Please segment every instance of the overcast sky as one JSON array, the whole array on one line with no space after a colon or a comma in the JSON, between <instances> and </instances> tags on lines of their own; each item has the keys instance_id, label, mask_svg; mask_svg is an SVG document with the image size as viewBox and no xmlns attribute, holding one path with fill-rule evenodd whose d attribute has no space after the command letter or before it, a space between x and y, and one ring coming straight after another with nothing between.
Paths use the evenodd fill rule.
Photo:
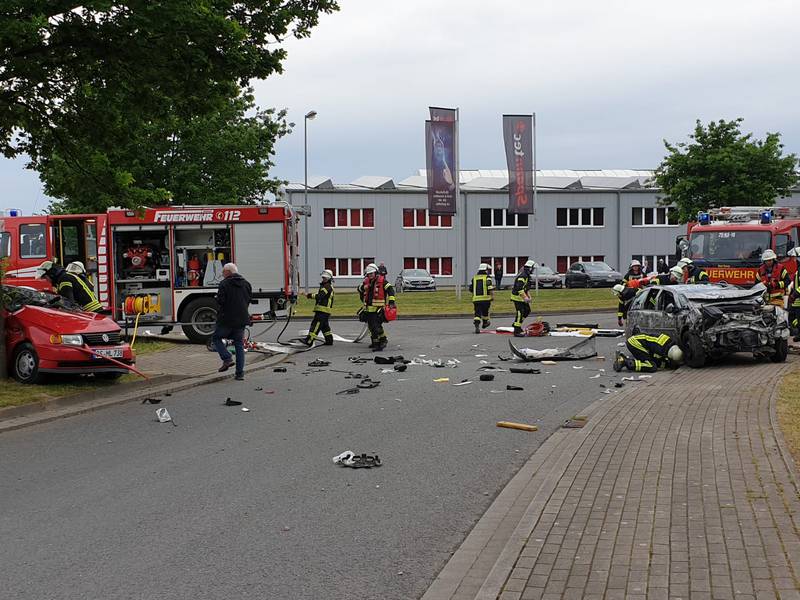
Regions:
<instances>
[{"instance_id":1,"label":"overcast sky","mask_svg":"<svg viewBox=\"0 0 800 600\"><path fill-rule=\"evenodd\" d=\"M257 102L263 107L287 107L296 131L278 143L275 176L292 181L303 181L303 115L312 108L320 114L309 125L309 175L325 175L347 183L362 175L388 175L400 180L424 167L424 123L429 105L460 108L461 168L505 168L500 117L503 113L538 113L538 167L551 169L654 168L665 155L662 140L683 141L696 120L745 118L743 129L762 137L766 131L779 131L788 152L800 153L800 80L796 74L800 4L793 0L672 0L668 2L608 0L508 0L494 3L474 0L341 0L341 12L326 16L308 39L288 41L284 74L255 84ZM23 161L1 161L0 170L1 207L19 206L27 212L47 206L36 175L23 169Z\"/></svg>"}]
</instances>

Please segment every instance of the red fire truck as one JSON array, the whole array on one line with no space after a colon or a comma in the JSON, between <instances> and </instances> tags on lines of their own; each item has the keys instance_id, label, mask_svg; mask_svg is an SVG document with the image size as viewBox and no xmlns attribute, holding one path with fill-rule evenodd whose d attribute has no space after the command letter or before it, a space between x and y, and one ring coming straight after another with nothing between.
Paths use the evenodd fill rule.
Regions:
<instances>
[{"instance_id":1,"label":"red fire truck","mask_svg":"<svg viewBox=\"0 0 800 600\"><path fill-rule=\"evenodd\" d=\"M24 216L4 217L0 237L0 256L6 256L6 271L3 284L49 289L49 281L35 279L36 267L45 260L54 260L63 266L75 261L83 262L95 286L98 299L120 324L129 324L138 317L140 323L168 329L179 324L189 339L196 342L206 341L213 332L216 315L215 293L225 262L235 262L254 290L251 314L271 320L287 309L296 296L297 217L289 204L278 203L264 206L181 206L145 209L141 212L111 208L104 214Z\"/></svg>"},{"instance_id":2,"label":"red fire truck","mask_svg":"<svg viewBox=\"0 0 800 600\"><path fill-rule=\"evenodd\" d=\"M688 224L688 238L679 241L683 254L708 271L711 282L724 282L748 287L754 284L764 249L773 249L792 276L796 270L795 261L787 258L787 252L798 244L800 237L800 207L724 207L699 214L698 221Z\"/></svg>"}]
</instances>

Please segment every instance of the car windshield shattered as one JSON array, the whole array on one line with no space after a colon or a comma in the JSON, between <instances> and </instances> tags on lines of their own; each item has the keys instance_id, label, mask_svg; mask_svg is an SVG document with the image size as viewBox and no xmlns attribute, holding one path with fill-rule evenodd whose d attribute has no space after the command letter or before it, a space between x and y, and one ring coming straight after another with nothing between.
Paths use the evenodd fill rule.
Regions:
<instances>
[{"instance_id":1,"label":"car windshield shattered","mask_svg":"<svg viewBox=\"0 0 800 600\"><path fill-rule=\"evenodd\" d=\"M745 231L699 231L692 234L688 251L688 257L693 259L725 261L746 260L760 259L762 252L771 247L770 231Z\"/></svg>"},{"instance_id":2,"label":"car windshield shattered","mask_svg":"<svg viewBox=\"0 0 800 600\"><path fill-rule=\"evenodd\" d=\"M2 303L5 308L11 312L15 312L26 306L37 306L65 310L72 312L81 311L80 307L59 295L26 287L6 286L0 288L2 292Z\"/></svg>"}]
</instances>

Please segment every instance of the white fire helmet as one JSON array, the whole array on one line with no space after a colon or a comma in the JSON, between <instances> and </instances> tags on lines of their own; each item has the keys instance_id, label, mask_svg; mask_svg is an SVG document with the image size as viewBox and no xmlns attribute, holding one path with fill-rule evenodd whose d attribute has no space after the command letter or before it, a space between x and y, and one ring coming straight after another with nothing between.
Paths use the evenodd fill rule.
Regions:
<instances>
[{"instance_id":1,"label":"white fire helmet","mask_svg":"<svg viewBox=\"0 0 800 600\"><path fill-rule=\"evenodd\" d=\"M326 269L321 272L320 276L324 281L328 281L332 279L333 278L333 274L331 270L327 269Z\"/></svg>"},{"instance_id":2,"label":"white fire helmet","mask_svg":"<svg viewBox=\"0 0 800 600\"><path fill-rule=\"evenodd\" d=\"M671 362L675 364L680 364L683 360L683 352L679 346L673 344L668 351L668 357Z\"/></svg>"},{"instance_id":3,"label":"white fire helmet","mask_svg":"<svg viewBox=\"0 0 800 600\"><path fill-rule=\"evenodd\" d=\"M86 270L84 264L80 261L75 261L68 264L65 270L69 273L78 275L85 274Z\"/></svg>"},{"instance_id":4,"label":"white fire helmet","mask_svg":"<svg viewBox=\"0 0 800 600\"><path fill-rule=\"evenodd\" d=\"M800 246L797 246L790 249L787 254L789 256L797 258L800 258Z\"/></svg>"},{"instance_id":5,"label":"white fire helmet","mask_svg":"<svg viewBox=\"0 0 800 600\"><path fill-rule=\"evenodd\" d=\"M641 267L642 265L640 261L636 259L633 259L630 264L629 267L630 268L637 266Z\"/></svg>"},{"instance_id":6,"label":"white fire helmet","mask_svg":"<svg viewBox=\"0 0 800 600\"><path fill-rule=\"evenodd\" d=\"M378 272L378 266L373 263L369 263L364 270L364 275L368 275L373 274Z\"/></svg>"},{"instance_id":7,"label":"white fire helmet","mask_svg":"<svg viewBox=\"0 0 800 600\"><path fill-rule=\"evenodd\" d=\"M676 265L670 269L670 275L674 275L679 281L682 280L683 276L683 272L682 268Z\"/></svg>"},{"instance_id":8,"label":"white fire helmet","mask_svg":"<svg viewBox=\"0 0 800 600\"><path fill-rule=\"evenodd\" d=\"M617 284L612 287L612 293L617 296L621 295L625 288L625 286L621 284Z\"/></svg>"},{"instance_id":9,"label":"white fire helmet","mask_svg":"<svg viewBox=\"0 0 800 600\"><path fill-rule=\"evenodd\" d=\"M489 264L485 263L481 263L478 268L479 273L480 272L483 271L487 271L487 273L490 269L491 268Z\"/></svg>"},{"instance_id":10,"label":"white fire helmet","mask_svg":"<svg viewBox=\"0 0 800 600\"><path fill-rule=\"evenodd\" d=\"M528 268L534 268L535 265L535 261L533 260L528 260L525 264L524 266Z\"/></svg>"},{"instance_id":11,"label":"white fire helmet","mask_svg":"<svg viewBox=\"0 0 800 600\"><path fill-rule=\"evenodd\" d=\"M40 264L37 268L35 276L36 279L41 279L45 277L46 272L53 268L54 264L52 261L47 260Z\"/></svg>"},{"instance_id":12,"label":"white fire helmet","mask_svg":"<svg viewBox=\"0 0 800 600\"><path fill-rule=\"evenodd\" d=\"M676 266L683 268L689 265L693 264L693 262L690 258L684 257L679 260Z\"/></svg>"},{"instance_id":13,"label":"white fire helmet","mask_svg":"<svg viewBox=\"0 0 800 600\"><path fill-rule=\"evenodd\" d=\"M771 249L766 249L763 253L761 257L762 262L764 262L770 260L776 260L777 256L775 252Z\"/></svg>"}]
</instances>

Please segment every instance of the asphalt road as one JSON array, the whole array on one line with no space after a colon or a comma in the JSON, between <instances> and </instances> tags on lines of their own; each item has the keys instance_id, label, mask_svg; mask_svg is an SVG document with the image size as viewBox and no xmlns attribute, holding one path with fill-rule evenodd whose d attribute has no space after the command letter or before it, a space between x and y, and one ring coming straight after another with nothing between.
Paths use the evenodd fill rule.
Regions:
<instances>
[{"instance_id":1,"label":"asphalt road","mask_svg":"<svg viewBox=\"0 0 800 600\"><path fill-rule=\"evenodd\" d=\"M227 381L167 397L164 402L178 425L156 423L154 405L129 404L0 435L0 597L20 599L74 599L408 599L420 596L496 495L530 455L563 421L603 395L601 386L620 379L609 367L618 338L598 339L599 360L543 366L541 375L499 373L493 383L476 381L481 359L504 367L497 353L508 354L508 336L472 333L470 320L400 321L387 326L391 344L385 353L460 360L457 369L413 365L403 374L381 374L378 364L351 365L346 357L368 353L364 345L341 344L294 356L286 374L262 371L241 382ZM349 469L332 465L331 457L345 450L377 452L385 464L379 469ZM354 395L335 395L357 382L329 369L369 374L382 384ZM522 339L522 346L541 348L573 344L574 338ZM498 419L536 423L541 430L534 433L496 428ZM602 326L613 326L613 315L569 316L555 321L599 320ZM318 356L332 361L327 370L308 369L307 362ZM335 331L353 337L358 324L335 322ZM243 401L250 412L222 405L227 396ZM523 386L525 391L505 391L506 383ZM458 387L450 384L469 378L476 382ZM439 377L450 377L450 383L433 383Z\"/></svg>"}]
</instances>

